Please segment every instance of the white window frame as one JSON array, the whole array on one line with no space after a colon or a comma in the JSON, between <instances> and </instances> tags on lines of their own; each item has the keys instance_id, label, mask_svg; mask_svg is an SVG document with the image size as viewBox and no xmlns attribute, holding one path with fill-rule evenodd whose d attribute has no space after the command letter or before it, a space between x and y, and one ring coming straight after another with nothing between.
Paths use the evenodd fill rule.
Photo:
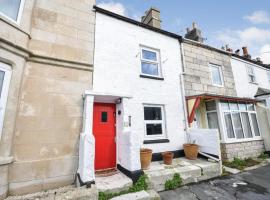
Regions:
<instances>
[{"instance_id":1,"label":"white window frame","mask_svg":"<svg viewBox=\"0 0 270 200\"><path fill-rule=\"evenodd\" d=\"M1 139L2 133L5 113L7 100L8 96L9 87L11 78L12 72L11 66L6 64L2 62L0 62L0 70L5 72L3 83L1 96L0 103L0 141Z\"/></svg>"},{"instance_id":2,"label":"white window frame","mask_svg":"<svg viewBox=\"0 0 270 200\"><path fill-rule=\"evenodd\" d=\"M212 85L215 86L220 87L224 87L224 82L222 70L222 66L221 65L217 65L212 63L209 63L210 72L211 76ZM217 68L218 68L219 73L221 81L221 85L219 84L214 83L213 74L211 69L212 67Z\"/></svg>"},{"instance_id":3,"label":"white window frame","mask_svg":"<svg viewBox=\"0 0 270 200\"><path fill-rule=\"evenodd\" d=\"M248 78L248 82L253 84L257 84L257 78L255 73L254 66L249 64L246 64L246 69ZM251 81L250 80L250 76L252 76L254 80L253 82ZM251 74L249 71L249 67L251 70Z\"/></svg>"},{"instance_id":4,"label":"white window frame","mask_svg":"<svg viewBox=\"0 0 270 200\"><path fill-rule=\"evenodd\" d=\"M25 0L20 0L20 4L19 9L17 15L17 19L15 20L5 14L1 12L0 11L0 16L2 16L8 19L8 20L13 22L19 25L21 23L21 19L24 6L25 2Z\"/></svg>"},{"instance_id":5,"label":"white window frame","mask_svg":"<svg viewBox=\"0 0 270 200\"><path fill-rule=\"evenodd\" d=\"M231 110L229 107L229 110L225 110L223 109L220 101L219 102L220 113L222 126L224 142L227 143L245 142L248 141L261 140L262 138L258 120L256 108L256 106L254 103L254 111L246 110L239 110L241 109L235 110ZM237 140L236 135L234 123L232 115L234 113L238 113L240 114L240 118L241 124L243 130L244 136L244 138L238 139ZM241 113L248 113L248 116L250 124L252 135L252 137L250 138L246 138L246 134L244 129L243 126L243 121ZM229 138L227 133L226 124L225 120L224 113L230 113L232 121L232 125L234 132L234 138ZM251 114L255 114L258 125L260 136L255 136L255 133L251 117ZM230 107L230 104L229 105Z\"/></svg>"},{"instance_id":6,"label":"white window frame","mask_svg":"<svg viewBox=\"0 0 270 200\"><path fill-rule=\"evenodd\" d=\"M144 123L144 133L145 139L151 139L149 140L153 139L151 140L158 139L166 139L166 133L165 116L164 105L148 104L143 104L143 114L144 112L144 108L147 107L154 107L161 108L161 114L162 120L145 120L143 117ZM147 135L147 130L146 125L148 124L161 124L162 126L162 134L156 135Z\"/></svg>"},{"instance_id":7,"label":"white window frame","mask_svg":"<svg viewBox=\"0 0 270 200\"><path fill-rule=\"evenodd\" d=\"M160 50L144 46L140 45L140 71L141 75L152 77L155 77L162 78L162 70L161 65ZM156 64L158 68L158 75L154 75L148 74L142 72L142 62L144 62L152 64ZM157 61L150 60L146 59L143 58L143 50L144 50L156 53Z\"/></svg>"}]
</instances>

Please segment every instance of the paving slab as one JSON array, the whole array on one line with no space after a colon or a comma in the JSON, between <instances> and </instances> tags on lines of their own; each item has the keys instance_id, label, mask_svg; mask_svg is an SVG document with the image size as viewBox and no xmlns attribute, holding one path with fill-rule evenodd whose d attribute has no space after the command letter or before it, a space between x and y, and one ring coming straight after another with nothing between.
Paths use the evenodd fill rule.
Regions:
<instances>
[{"instance_id":1,"label":"paving slab","mask_svg":"<svg viewBox=\"0 0 270 200\"><path fill-rule=\"evenodd\" d=\"M149 194L150 193L148 193L145 191L139 191L141 192L131 193L127 194L112 198L111 200L151 200L151 198Z\"/></svg>"},{"instance_id":2,"label":"paving slab","mask_svg":"<svg viewBox=\"0 0 270 200\"><path fill-rule=\"evenodd\" d=\"M99 192L107 192L112 193L119 192L125 190L127 190L133 183L131 179L125 175L120 172L117 172L119 173L110 176L104 177L96 177L95 183L96 181L96 186Z\"/></svg>"}]
</instances>

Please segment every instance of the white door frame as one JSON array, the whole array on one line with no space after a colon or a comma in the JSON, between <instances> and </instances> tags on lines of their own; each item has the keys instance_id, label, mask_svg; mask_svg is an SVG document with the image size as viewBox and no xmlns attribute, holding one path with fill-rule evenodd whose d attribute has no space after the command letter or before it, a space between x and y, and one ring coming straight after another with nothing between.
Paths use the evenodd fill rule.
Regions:
<instances>
[{"instance_id":1,"label":"white door frame","mask_svg":"<svg viewBox=\"0 0 270 200\"><path fill-rule=\"evenodd\" d=\"M11 66L7 64L0 62L0 71L3 71L5 73L4 76L2 88L2 91L0 95L1 96L0 99L0 139L1 139L3 127L5 113L7 100L9 88L12 71Z\"/></svg>"}]
</instances>

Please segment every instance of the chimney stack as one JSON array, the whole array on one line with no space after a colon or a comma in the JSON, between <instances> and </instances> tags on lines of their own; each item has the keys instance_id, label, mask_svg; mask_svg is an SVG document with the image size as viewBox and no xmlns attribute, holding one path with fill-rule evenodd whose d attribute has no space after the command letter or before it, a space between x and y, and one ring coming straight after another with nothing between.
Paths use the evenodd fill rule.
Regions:
<instances>
[{"instance_id":1,"label":"chimney stack","mask_svg":"<svg viewBox=\"0 0 270 200\"><path fill-rule=\"evenodd\" d=\"M263 63L260 57L257 57L256 60L259 64L263 64Z\"/></svg>"},{"instance_id":2,"label":"chimney stack","mask_svg":"<svg viewBox=\"0 0 270 200\"><path fill-rule=\"evenodd\" d=\"M231 52L233 52L233 49L230 48L228 44L226 46L226 51Z\"/></svg>"},{"instance_id":3,"label":"chimney stack","mask_svg":"<svg viewBox=\"0 0 270 200\"><path fill-rule=\"evenodd\" d=\"M185 38L196 41L202 43L203 43L203 39L202 37L201 30L198 28L196 23L194 21L192 24L192 29L191 31L188 27L187 29L187 33L185 34Z\"/></svg>"},{"instance_id":4,"label":"chimney stack","mask_svg":"<svg viewBox=\"0 0 270 200\"><path fill-rule=\"evenodd\" d=\"M152 7L147 11L145 12L145 16L142 16L141 21L143 23L149 25L153 27L158 28L160 29L161 27L160 10L156 8Z\"/></svg>"},{"instance_id":5,"label":"chimney stack","mask_svg":"<svg viewBox=\"0 0 270 200\"><path fill-rule=\"evenodd\" d=\"M243 53L243 57L245 57L249 59L251 59L251 57L248 53L248 49L245 45L245 47L242 47Z\"/></svg>"}]
</instances>

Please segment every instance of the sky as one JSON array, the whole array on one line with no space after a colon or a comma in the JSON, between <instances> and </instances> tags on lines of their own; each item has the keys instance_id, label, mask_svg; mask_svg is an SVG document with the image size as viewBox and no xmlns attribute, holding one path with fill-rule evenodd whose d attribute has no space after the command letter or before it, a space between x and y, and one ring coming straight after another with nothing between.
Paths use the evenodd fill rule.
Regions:
<instances>
[{"instance_id":1,"label":"sky","mask_svg":"<svg viewBox=\"0 0 270 200\"><path fill-rule=\"evenodd\" d=\"M213 46L219 48L227 44L234 50L240 49L244 46L247 46L252 57L252 58L261 57L264 63L270 64L270 0L166 0L97 0L97 5L111 11L139 21L144 12L151 7L156 7L161 11L162 29L185 36L187 26L191 28L192 22L196 22L199 28L202 30L203 38L206 38L205 43Z\"/></svg>"}]
</instances>

